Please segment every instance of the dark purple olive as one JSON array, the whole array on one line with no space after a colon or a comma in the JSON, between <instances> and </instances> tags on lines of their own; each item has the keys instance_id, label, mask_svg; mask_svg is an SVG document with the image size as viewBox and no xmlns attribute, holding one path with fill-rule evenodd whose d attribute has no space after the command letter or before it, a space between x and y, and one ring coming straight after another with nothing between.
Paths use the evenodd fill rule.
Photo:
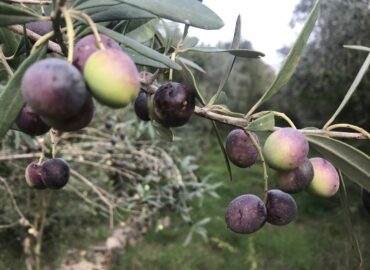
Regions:
<instances>
[{"instance_id":1,"label":"dark purple olive","mask_svg":"<svg viewBox=\"0 0 370 270\"><path fill-rule=\"evenodd\" d=\"M63 159L59 158L54 158L56 159L50 159L45 161L42 165L41 174L43 183L44 183L46 187L53 189L60 189L66 185L69 179L70 171L68 163Z\"/></svg>"},{"instance_id":2,"label":"dark purple olive","mask_svg":"<svg viewBox=\"0 0 370 270\"><path fill-rule=\"evenodd\" d=\"M75 115L70 118L63 120L58 120L50 119L42 117L42 118L45 122L56 130L68 132L69 131L77 131L89 125L93 117L95 108L93 100L90 95L87 95L86 100L83 106L79 112Z\"/></svg>"},{"instance_id":3,"label":"dark purple olive","mask_svg":"<svg viewBox=\"0 0 370 270\"><path fill-rule=\"evenodd\" d=\"M306 189L312 180L314 176L314 171L313 166L309 159L306 159L304 163L303 163L298 167L292 170L284 171L278 171L276 175L276 181L279 188L283 191L289 193L295 193L300 192Z\"/></svg>"},{"instance_id":4,"label":"dark purple olive","mask_svg":"<svg viewBox=\"0 0 370 270\"><path fill-rule=\"evenodd\" d=\"M135 100L134 104L134 108L135 112L139 119L143 120L144 121L148 121L150 120L148 107L147 102L147 93L144 91L140 91L138 95Z\"/></svg>"},{"instance_id":5,"label":"dark purple olive","mask_svg":"<svg viewBox=\"0 0 370 270\"><path fill-rule=\"evenodd\" d=\"M257 161L258 157L258 151L256 147L253 143L249 136L244 130L240 129L233 129L228 135L226 141L226 145L225 147L227 155L232 163L239 167L244 168L250 167L252 165ZM259 142L258 138L255 133L251 133L258 144Z\"/></svg>"},{"instance_id":6,"label":"dark purple olive","mask_svg":"<svg viewBox=\"0 0 370 270\"><path fill-rule=\"evenodd\" d=\"M267 222L274 225L284 225L288 224L293 221L297 214L297 206L295 201L293 197L287 193L280 191L282 190L274 189L268 191L268 197L266 206L267 210Z\"/></svg>"},{"instance_id":7,"label":"dark purple olive","mask_svg":"<svg viewBox=\"0 0 370 270\"><path fill-rule=\"evenodd\" d=\"M161 124L167 127L178 127L186 124L192 115L194 111L195 105L195 94L193 90L189 87L185 85L173 82L168 82L170 83L165 84L158 88L154 95L154 111L157 117Z\"/></svg>"},{"instance_id":8,"label":"dark purple olive","mask_svg":"<svg viewBox=\"0 0 370 270\"><path fill-rule=\"evenodd\" d=\"M41 119L39 115L35 113L29 105L25 104L22 109L17 118L15 122L20 131L27 134L32 136L36 136L44 134L51 129L50 128L42 119Z\"/></svg>"},{"instance_id":9,"label":"dark purple olive","mask_svg":"<svg viewBox=\"0 0 370 270\"><path fill-rule=\"evenodd\" d=\"M86 100L87 90L81 73L71 64L64 60L56 58L49 58L33 63L26 71L22 78L21 87L22 92L25 102L31 107L33 111L41 116L51 119L62 120L67 119L75 115L80 111Z\"/></svg>"},{"instance_id":10,"label":"dark purple olive","mask_svg":"<svg viewBox=\"0 0 370 270\"><path fill-rule=\"evenodd\" d=\"M237 233L245 234L252 233L258 230L265 224L267 215L266 207L264 203L260 198L255 195L251 194L248 194L239 196L230 202L227 208L225 216L226 223L228 227L233 231Z\"/></svg>"},{"instance_id":11,"label":"dark purple olive","mask_svg":"<svg viewBox=\"0 0 370 270\"><path fill-rule=\"evenodd\" d=\"M31 188L38 189L46 189L46 187L42 180L41 173L41 171L42 165L37 163L38 162L32 162L26 167L25 174L25 178L27 183Z\"/></svg>"}]
</instances>

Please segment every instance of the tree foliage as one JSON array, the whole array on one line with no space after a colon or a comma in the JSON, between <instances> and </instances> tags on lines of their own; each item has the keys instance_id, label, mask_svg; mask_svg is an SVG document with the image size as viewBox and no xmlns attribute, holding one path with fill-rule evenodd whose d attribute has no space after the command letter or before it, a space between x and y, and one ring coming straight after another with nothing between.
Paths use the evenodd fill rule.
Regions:
<instances>
[{"instance_id":1,"label":"tree foliage","mask_svg":"<svg viewBox=\"0 0 370 270\"><path fill-rule=\"evenodd\" d=\"M312 37L303 55L295 74L281 96L277 100L286 112L294 112L301 120L310 125L317 126L324 124L329 115L333 114L353 80L366 57L366 52L356 51L343 48L344 44L369 46L370 38L368 31L370 20L369 2L365 0L352 1L342 0L323 0L321 6L321 13ZM370 76L365 76L350 101L339 116L338 122L355 123L365 128L370 128L370 97L368 93L370 86ZM302 22L309 11L314 1L301 1L296 8L292 21L292 25ZM284 48L281 51L284 55L288 48Z\"/></svg>"}]
</instances>

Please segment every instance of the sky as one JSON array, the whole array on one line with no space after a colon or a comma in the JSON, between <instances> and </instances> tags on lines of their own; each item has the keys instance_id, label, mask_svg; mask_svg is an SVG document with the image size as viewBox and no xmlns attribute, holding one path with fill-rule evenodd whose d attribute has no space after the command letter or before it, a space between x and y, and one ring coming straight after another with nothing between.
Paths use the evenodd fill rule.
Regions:
<instances>
[{"instance_id":1,"label":"sky","mask_svg":"<svg viewBox=\"0 0 370 270\"><path fill-rule=\"evenodd\" d=\"M237 16L240 14L241 18L242 39L251 41L254 49L262 52L266 55L263 60L277 69L283 60L276 51L285 45L291 45L299 34L300 26L292 30L289 25L295 6L298 4L299 0L285 0L281 1L273 0L203 0L203 3L215 12L225 23L224 27L219 30L204 30L196 28L190 28L189 35L198 37L204 44L215 46L218 41L231 41L233 36Z\"/></svg>"}]
</instances>

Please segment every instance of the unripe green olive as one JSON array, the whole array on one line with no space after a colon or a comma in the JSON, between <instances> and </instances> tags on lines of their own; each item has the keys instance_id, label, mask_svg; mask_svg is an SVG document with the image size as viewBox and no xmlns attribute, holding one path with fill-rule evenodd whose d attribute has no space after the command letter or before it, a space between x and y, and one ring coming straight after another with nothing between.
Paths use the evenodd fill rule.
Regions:
<instances>
[{"instance_id":1,"label":"unripe green olive","mask_svg":"<svg viewBox=\"0 0 370 270\"><path fill-rule=\"evenodd\" d=\"M129 56L120 50L114 49L105 49L103 50L98 50L90 56L86 62L84 69L84 77L90 89L93 96L101 103L113 108L120 108L125 106L133 100L137 95L140 88L140 84L138 72L136 66Z\"/></svg>"}]
</instances>

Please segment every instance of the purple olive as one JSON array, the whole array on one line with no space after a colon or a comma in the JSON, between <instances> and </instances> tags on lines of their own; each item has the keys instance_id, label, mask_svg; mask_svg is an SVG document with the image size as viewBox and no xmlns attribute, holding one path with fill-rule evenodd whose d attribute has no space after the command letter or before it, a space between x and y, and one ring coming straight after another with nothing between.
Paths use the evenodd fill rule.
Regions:
<instances>
[{"instance_id":1,"label":"purple olive","mask_svg":"<svg viewBox=\"0 0 370 270\"><path fill-rule=\"evenodd\" d=\"M41 118L38 114L36 114L28 104L25 104L22 109L17 118L15 122L20 131L29 135L34 136L38 136L46 133L46 132L50 130L50 126L47 125Z\"/></svg>"},{"instance_id":2,"label":"purple olive","mask_svg":"<svg viewBox=\"0 0 370 270\"><path fill-rule=\"evenodd\" d=\"M294 198L290 195L277 189L273 189L268 191L268 196L266 205L267 211L267 222L274 225L284 225L288 224L293 221L297 214L297 206Z\"/></svg>"},{"instance_id":3,"label":"purple olive","mask_svg":"<svg viewBox=\"0 0 370 270\"><path fill-rule=\"evenodd\" d=\"M276 175L276 181L279 188L283 191L289 193L296 193L305 190L312 180L314 176L314 170L312 165L308 158L303 163L296 168L292 170L286 171L278 171Z\"/></svg>"},{"instance_id":4,"label":"purple olive","mask_svg":"<svg viewBox=\"0 0 370 270\"><path fill-rule=\"evenodd\" d=\"M244 130L240 129L233 129L228 135L226 139L226 147L225 147L227 155L232 162L237 166L242 168L246 168L251 166L257 161L258 157L258 151L256 147L253 143L248 134ZM258 137L255 133L251 133L257 143L259 143Z\"/></svg>"},{"instance_id":5,"label":"purple olive","mask_svg":"<svg viewBox=\"0 0 370 270\"><path fill-rule=\"evenodd\" d=\"M38 162L32 162L26 167L25 174L25 178L27 183L31 188L38 189L46 189L46 187L42 180L41 173L41 171L42 165L37 163Z\"/></svg>"},{"instance_id":6,"label":"purple olive","mask_svg":"<svg viewBox=\"0 0 370 270\"><path fill-rule=\"evenodd\" d=\"M260 198L255 195L251 194L245 194L238 197L231 201L227 208L225 216L225 220L228 227L233 231L237 233L245 234L252 233L258 230L265 224L267 216L267 212L266 207L264 203Z\"/></svg>"},{"instance_id":7,"label":"purple olive","mask_svg":"<svg viewBox=\"0 0 370 270\"><path fill-rule=\"evenodd\" d=\"M41 173L42 180L46 187L53 189L60 189L66 185L69 179L70 171L68 163L63 159L59 158L53 158L55 159L51 159L47 160L42 164Z\"/></svg>"}]
</instances>

